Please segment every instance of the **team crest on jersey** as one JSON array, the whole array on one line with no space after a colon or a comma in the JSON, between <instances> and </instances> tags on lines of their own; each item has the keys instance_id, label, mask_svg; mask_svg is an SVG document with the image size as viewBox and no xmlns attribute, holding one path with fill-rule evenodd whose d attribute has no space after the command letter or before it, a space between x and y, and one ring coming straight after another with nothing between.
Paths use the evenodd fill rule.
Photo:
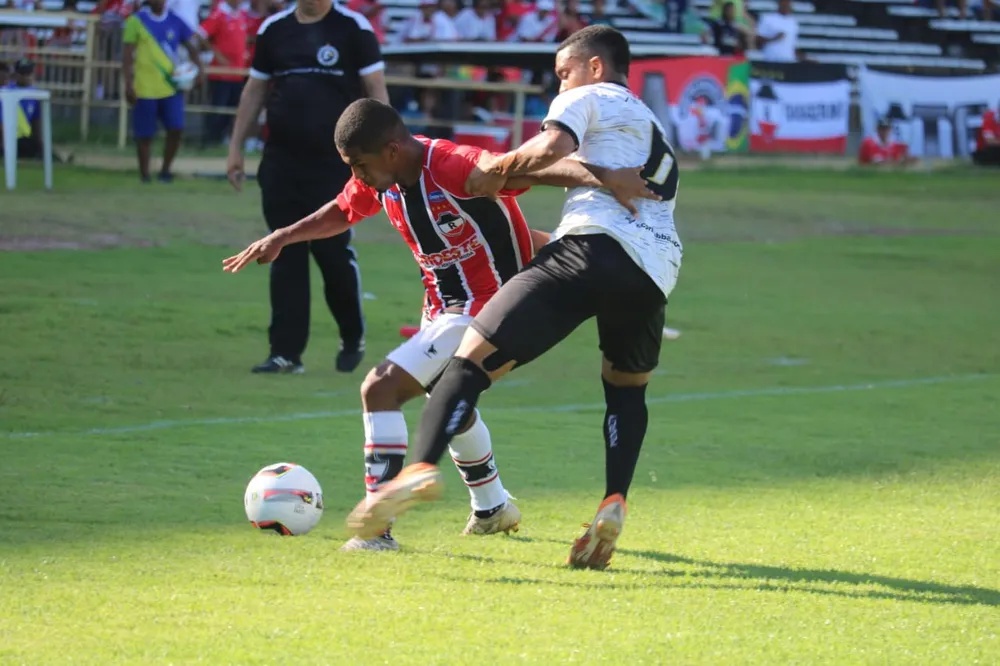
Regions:
<instances>
[{"instance_id":1,"label":"team crest on jersey","mask_svg":"<svg viewBox=\"0 0 1000 666\"><path fill-rule=\"evenodd\" d=\"M449 211L444 211L435 216L435 223L441 233L447 237L451 238L460 236L463 232L465 221L461 216Z\"/></svg>"},{"instance_id":2,"label":"team crest on jersey","mask_svg":"<svg viewBox=\"0 0 1000 666\"><path fill-rule=\"evenodd\" d=\"M339 59L339 53L336 48L328 44L321 46L317 53L317 60L320 65L327 67L335 65Z\"/></svg>"}]
</instances>

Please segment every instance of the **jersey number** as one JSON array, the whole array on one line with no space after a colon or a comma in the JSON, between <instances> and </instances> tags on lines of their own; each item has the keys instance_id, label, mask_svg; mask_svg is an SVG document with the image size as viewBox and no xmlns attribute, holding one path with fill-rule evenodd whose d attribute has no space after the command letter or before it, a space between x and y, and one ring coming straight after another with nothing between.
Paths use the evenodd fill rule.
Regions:
<instances>
[{"instance_id":1,"label":"jersey number","mask_svg":"<svg viewBox=\"0 0 1000 666\"><path fill-rule=\"evenodd\" d=\"M650 190L666 201L673 199L676 195L678 176L675 166L675 156L671 148L656 125L652 124L652 133L649 158L640 175L647 181Z\"/></svg>"}]
</instances>

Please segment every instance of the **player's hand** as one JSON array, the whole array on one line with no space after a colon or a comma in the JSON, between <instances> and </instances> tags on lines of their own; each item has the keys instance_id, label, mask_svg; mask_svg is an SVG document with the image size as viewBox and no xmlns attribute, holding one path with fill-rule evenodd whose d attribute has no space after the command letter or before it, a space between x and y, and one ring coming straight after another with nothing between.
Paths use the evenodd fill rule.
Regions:
<instances>
[{"instance_id":1,"label":"player's hand","mask_svg":"<svg viewBox=\"0 0 1000 666\"><path fill-rule=\"evenodd\" d=\"M230 149L227 161L227 178L234 189L238 192L242 190L242 186L245 179L244 166L244 156L241 149L237 147Z\"/></svg>"},{"instance_id":2,"label":"player's hand","mask_svg":"<svg viewBox=\"0 0 1000 666\"><path fill-rule=\"evenodd\" d=\"M499 192L506 184L507 177L498 172L499 158L483 153L465 182L465 188L469 195L477 197L486 197L495 198Z\"/></svg>"},{"instance_id":3,"label":"player's hand","mask_svg":"<svg viewBox=\"0 0 1000 666\"><path fill-rule=\"evenodd\" d=\"M128 83L126 87L125 94L127 102L131 106L135 106L137 99L137 97L133 83Z\"/></svg>"},{"instance_id":4,"label":"player's hand","mask_svg":"<svg viewBox=\"0 0 1000 666\"><path fill-rule=\"evenodd\" d=\"M601 181L619 203L635 216L639 214L634 200L643 199L658 201L662 199L649 189L647 181L640 175L641 167L632 167L606 171L601 174Z\"/></svg>"},{"instance_id":5,"label":"player's hand","mask_svg":"<svg viewBox=\"0 0 1000 666\"><path fill-rule=\"evenodd\" d=\"M224 272L236 273L254 260L259 264L267 264L273 262L281 252L282 244L271 236L267 236L253 243L240 253L223 260L223 268Z\"/></svg>"}]
</instances>

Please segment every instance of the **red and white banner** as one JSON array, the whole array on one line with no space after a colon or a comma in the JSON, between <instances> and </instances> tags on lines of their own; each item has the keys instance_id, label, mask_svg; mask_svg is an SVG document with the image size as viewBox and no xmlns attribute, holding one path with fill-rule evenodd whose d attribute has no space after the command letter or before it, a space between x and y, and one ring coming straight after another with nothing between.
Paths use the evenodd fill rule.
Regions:
<instances>
[{"instance_id":1,"label":"red and white banner","mask_svg":"<svg viewBox=\"0 0 1000 666\"><path fill-rule=\"evenodd\" d=\"M752 103L750 125L750 152L796 152L842 154L846 153L850 96L850 86L844 66L807 63L752 63L750 85Z\"/></svg>"}]
</instances>

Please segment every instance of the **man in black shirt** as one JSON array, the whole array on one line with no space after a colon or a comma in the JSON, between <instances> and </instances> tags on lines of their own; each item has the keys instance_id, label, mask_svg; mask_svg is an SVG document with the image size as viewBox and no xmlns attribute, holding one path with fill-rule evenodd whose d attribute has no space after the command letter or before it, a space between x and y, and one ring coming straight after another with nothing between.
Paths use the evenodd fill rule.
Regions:
<instances>
[{"instance_id":1,"label":"man in black shirt","mask_svg":"<svg viewBox=\"0 0 1000 666\"><path fill-rule=\"evenodd\" d=\"M271 231L294 223L336 197L351 176L350 168L340 159L332 140L337 120L349 103L366 96L388 103L382 56L370 23L362 15L326 0L300 0L296 7L268 17L258 32L250 76L241 96L230 145L227 172L230 181L238 191L244 178L243 142L266 103L268 137L258 174L264 217ZM355 253L350 245L351 233L338 236L289 246L271 266L270 291L272 315L269 329L270 353L266 360L253 368L253 372L303 372L302 359L309 333L310 306L308 257L311 251L323 276L327 304L339 326L342 343L335 363L338 371L351 372L360 364L364 351L364 332L359 271Z\"/></svg>"}]
</instances>

